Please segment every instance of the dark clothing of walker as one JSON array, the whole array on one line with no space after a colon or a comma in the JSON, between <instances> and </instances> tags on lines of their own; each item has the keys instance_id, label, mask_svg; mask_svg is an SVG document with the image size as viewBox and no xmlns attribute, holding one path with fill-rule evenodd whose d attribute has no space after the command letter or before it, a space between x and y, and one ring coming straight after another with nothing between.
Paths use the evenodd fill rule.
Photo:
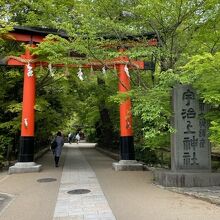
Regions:
<instances>
[{"instance_id":1,"label":"dark clothing of walker","mask_svg":"<svg viewBox=\"0 0 220 220\"><path fill-rule=\"evenodd\" d=\"M55 139L56 143L57 141L57 146L54 151L54 154L55 166L58 167L59 159L61 155L62 150L64 143L63 137L61 135L57 135Z\"/></svg>"}]
</instances>

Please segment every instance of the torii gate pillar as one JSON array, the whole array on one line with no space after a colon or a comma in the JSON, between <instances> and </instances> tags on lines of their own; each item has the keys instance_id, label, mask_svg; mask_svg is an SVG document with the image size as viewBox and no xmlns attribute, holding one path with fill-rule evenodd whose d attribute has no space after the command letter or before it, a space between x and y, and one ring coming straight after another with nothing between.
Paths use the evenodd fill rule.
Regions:
<instances>
[{"instance_id":1,"label":"torii gate pillar","mask_svg":"<svg viewBox=\"0 0 220 220\"><path fill-rule=\"evenodd\" d=\"M41 165L38 165L32 161L34 161L34 134L35 116L35 112L34 108L35 102L35 90L36 78L34 74L34 69L35 65L31 63L27 63L29 64L24 64L24 77L23 92L22 115L21 129L20 146L19 151L18 162L13 166L9 168L9 174L15 173L34 172L39 172L41 168ZM30 60L34 58L33 57L30 53L29 49L27 47L24 57L24 59Z\"/></svg>"},{"instance_id":2,"label":"torii gate pillar","mask_svg":"<svg viewBox=\"0 0 220 220\"><path fill-rule=\"evenodd\" d=\"M131 100L132 99L128 98L120 104L120 161L117 163L113 163L113 168L117 171L129 170L133 171L138 170L143 170L143 164L138 163L135 159L134 143L133 136L132 121L131 104ZM121 93L125 93L129 91L130 89L130 78L128 74L125 69L126 69L126 64L119 64L118 63L117 68L119 79L119 92ZM125 63L129 61L127 57L120 57L120 60L125 62ZM123 50L120 51L123 52Z\"/></svg>"},{"instance_id":3,"label":"torii gate pillar","mask_svg":"<svg viewBox=\"0 0 220 220\"><path fill-rule=\"evenodd\" d=\"M126 100L121 103L120 104L120 154L121 160L134 160L135 158L134 147L133 134L132 123L131 104L131 100L132 99L128 98ZM120 82L119 83L119 92L121 93L125 93L129 91L130 89L130 80L128 76L125 71L125 66L124 64L120 64L119 66L118 64L118 73Z\"/></svg>"}]
</instances>

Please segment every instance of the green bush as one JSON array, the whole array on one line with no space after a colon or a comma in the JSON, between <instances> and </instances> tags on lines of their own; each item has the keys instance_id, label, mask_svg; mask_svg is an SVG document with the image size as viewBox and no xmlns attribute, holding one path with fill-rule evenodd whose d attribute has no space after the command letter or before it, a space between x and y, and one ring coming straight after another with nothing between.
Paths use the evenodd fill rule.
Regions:
<instances>
[{"instance_id":1,"label":"green bush","mask_svg":"<svg viewBox=\"0 0 220 220\"><path fill-rule=\"evenodd\" d=\"M5 160L8 152L12 145L12 138L5 135L0 135L0 167Z\"/></svg>"},{"instance_id":2,"label":"green bush","mask_svg":"<svg viewBox=\"0 0 220 220\"><path fill-rule=\"evenodd\" d=\"M135 147L135 154L136 160L141 161L142 161L147 164L158 164L160 162L155 150L155 149L150 148L146 147L146 148L141 147L137 146L139 147Z\"/></svg>"}]
</instances>

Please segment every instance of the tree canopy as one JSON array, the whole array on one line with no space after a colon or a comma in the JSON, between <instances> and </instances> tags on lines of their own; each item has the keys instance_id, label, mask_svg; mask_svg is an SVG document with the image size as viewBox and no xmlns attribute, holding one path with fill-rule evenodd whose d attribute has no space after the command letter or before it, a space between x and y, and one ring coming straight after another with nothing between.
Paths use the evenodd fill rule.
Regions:
<instances>
[{"instance_id":1,"label":"tree canopy","mask_svg":"<svg viewBox=\"0 0 220 220\"><path fill-rule=\"evenodd\" d=\"M131 97L133 106L135 143L142 148L169 147L169 136L173 129L170 125L170 117L172 113L170 99L172 87L177 83L192 84L197 90L202 100L212 106L207 117L210 121L210 139L213 143L218 145L220 140L220 118L219 109L220 99L219 94L220 82L219 78L220 16L220 5L218 0L172 0L168 1L162 0L151 1L145 0L70 0L61 1L49 0L26 1L0 0L0 35L2 36L9 31L16 25L33 27L52 28L65 31L69 37L66 39L52 35L47 36L46 40L31 51L41 59L51 64L61 62L67 65L63 68L38 68L36 72L37 80L36 125L36 139L44 140L59 128L66 132L77 127L83 126L88 136L101 142L107 144L111 135L112 146L115 145L118 135L119 126L118 103L124 99L117 91L118 78L115 70L106 68L106 75L102 71L88 70L83 70L85 80L80 80L77 76L78 69L68 68L68 64L82 64L92 60L98 60L99 62L119 56L117 46L125 46L129 48L125 53L131 58L154 62L156 66L155 71L130 70L131 77L132 91L127 94ZM0 153L5 155L7 150L18 139L20 128L22 93L22 69L2 66L0 77L1 86L0 91ZM1 38L0 43L1 56L18 55L24 53L24 45ZM147 47L147 33L153 33L158 40L158 47ZM83 58L71 56L72 51L76 54L82 54ZM135 36L132 41L130 36Z\"/></svg>"}]
</instances>

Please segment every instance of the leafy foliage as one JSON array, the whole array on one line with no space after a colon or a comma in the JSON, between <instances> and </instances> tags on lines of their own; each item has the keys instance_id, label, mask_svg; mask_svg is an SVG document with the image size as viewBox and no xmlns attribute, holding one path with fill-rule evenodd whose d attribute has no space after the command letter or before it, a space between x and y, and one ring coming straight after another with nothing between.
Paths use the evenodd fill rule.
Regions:
<instances>
[{"instance_id":1,"label":"leafy foliage","mask_svg":"<svg viewBox=\"0 0 220 220\"><path fill-rule=\"evenodd\" d=\"M24 45L7 41L6 33L15 25L45 27L65 31L70 38L66 39L54 35L50 35L32 51L41 60L51 64L60 63L66 64L63 68L40 67L36 70L37 80L36 119L36 142L38 146L43 146L51 135L59 129L66 133L83 127L88 136L104 143L107 138L106 133L111 133L112 139L117 139L119 125L118 104L130 95L133 105L135 141L139 147L146 148L169 147L169 135L173 130L170 125L171 107L170 103L172 86L179 82L193 85L205 102L211 104L211 111L207 117L210 121L211 141L219 144L219 132L220 128L219 115L219 69L220 23L219 2L215 0L207 1L193 0L185 0L157 1L143 0L136 1L128 0L119 1L115 0L67 0L63 1L47 0L29 1L1 0L0 13L0 49L2 56L24 54ZM13 143L13 150L17 148L20 129L23 69L1 67L0 82L0 131L1 139L8 143ZM136 69L130 70L131 77L132 91L126 94L117 94L118 79L115 70L109 70L103 61L120 56L116 47L130 47L125 53L132 59L136 59L155 62L156 66L155 71L142 72ZM77 76L77 69L68 67L69 64L78 66L96 59L101 65L106 66L107 72L105 76L100 72L92 70L83 70L84 76L84 81L80 81ZM158 47L147 47L148 41L147 36L148 32L153 32L159 43ZM2 154L6 156L6 148L0 144ZM103 79L98 81L97 77ZM135 40L130 39L134 36Z\"/></svg>"},{"instance_id":2,"label":"leafy foliage","mask_svg":"<svg viewBox=\"0 0 220 220\"><path fill-rule=\"evenodd\" d=\"M220 89L219 85L220 79L219 72L220 66L219 61L220 57L220 53L218 52L213 55L210 53L206 53L199 55L193 56L190 60L185 66L181 68L182 73L181 78L181 82L185 83L189 83L193 85L196 89L201 97L204 101L206 103L210 105L210 111L208 115L207 114L207 118L210 122L210 129L211 133L210 138L213 143L220 143L219 140L220 131L219 130L219 117L220 95Z\"/></svg>"}]
</instances>

